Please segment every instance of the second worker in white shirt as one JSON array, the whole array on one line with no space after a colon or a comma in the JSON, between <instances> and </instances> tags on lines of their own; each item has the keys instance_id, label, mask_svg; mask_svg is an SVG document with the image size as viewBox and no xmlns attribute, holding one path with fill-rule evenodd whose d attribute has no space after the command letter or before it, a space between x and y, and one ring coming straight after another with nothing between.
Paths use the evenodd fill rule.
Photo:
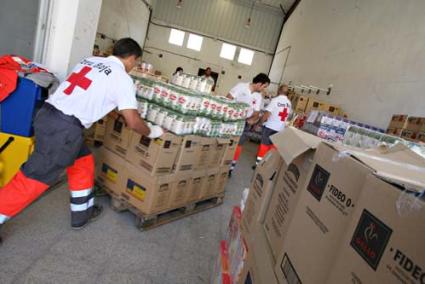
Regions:
<instances>
[{"instance_id":1,"label":"second worker in white shirt","mask_svg":"<svg viewBox=\"0 0 425 284\"><path fill-rule=\"evenodd\" d=\"M233 159L229 173L230 176L234 169L239 158L240 154L242 150L242 146L248 138L248 133L251 129L254 124L258 121L262 104L262 97L261 92L269 86L270 80L268 76L263 73L261 73L254 77L251 83L248 82L244 83L239 83L232 88L226 98L237 100L236 101L248 104L250 108L248 113L244 130L242 134Z\"/></svg>"}]
</instances>

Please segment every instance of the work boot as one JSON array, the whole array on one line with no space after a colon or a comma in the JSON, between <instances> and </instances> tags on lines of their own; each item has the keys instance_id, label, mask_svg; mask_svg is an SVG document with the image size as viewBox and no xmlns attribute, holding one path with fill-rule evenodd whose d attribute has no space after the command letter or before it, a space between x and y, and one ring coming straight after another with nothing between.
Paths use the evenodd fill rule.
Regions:
<instances>
[{"instance_id":1,"label":"work boot","mask_svg":"<svg viewBox=\"0 0 425 284\"><path fill-rule=\"evenodd\" d=\"M103 210L103 206L99 205L93 205L92 210L92 214L90 218L89 218L87 222L82 225L78 226L72 226L71 228L75 230L80 230L87 226L90 222L93 222L98 219L101 214L102 214Z\"/></svg>"}]
</instances>

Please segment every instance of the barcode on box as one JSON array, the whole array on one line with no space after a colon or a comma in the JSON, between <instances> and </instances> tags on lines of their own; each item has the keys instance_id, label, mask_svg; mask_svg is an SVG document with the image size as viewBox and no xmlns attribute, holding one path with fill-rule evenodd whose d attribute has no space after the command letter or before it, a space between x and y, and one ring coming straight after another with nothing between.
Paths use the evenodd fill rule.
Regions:
<instances>
[{"instance_id":1,"label":"barcode on box","mask_svg":"<svg viewBox=\"0 0 425 284\"><path fill-rule=\"evenodd\" d=\"M284 276L286 279L288 284L300 284L302 283L297 274L295 270L286 253L285 254L281 264L281 268Z\"/></svg>"}]
</instances>

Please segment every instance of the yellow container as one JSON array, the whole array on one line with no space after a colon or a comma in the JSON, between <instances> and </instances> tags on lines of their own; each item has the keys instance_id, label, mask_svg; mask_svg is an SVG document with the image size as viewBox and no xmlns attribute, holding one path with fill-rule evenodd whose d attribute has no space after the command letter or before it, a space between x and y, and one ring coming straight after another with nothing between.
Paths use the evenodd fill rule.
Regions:
<instances>
[{"instance_id":1,"label":"yellow container","mask_svg":"<svg viewBox=\"0 0 425 284\"><path fill-rule=\"evenodd\" d=\"M34 148L34 137L25 137L13 135L5 133L0 133L0 150L2 150L0 154L0 187L1 187L8 183L11 179L18 171L21 165L27 160L29 156L32 152Z\"/></svg>"}]
</instances>

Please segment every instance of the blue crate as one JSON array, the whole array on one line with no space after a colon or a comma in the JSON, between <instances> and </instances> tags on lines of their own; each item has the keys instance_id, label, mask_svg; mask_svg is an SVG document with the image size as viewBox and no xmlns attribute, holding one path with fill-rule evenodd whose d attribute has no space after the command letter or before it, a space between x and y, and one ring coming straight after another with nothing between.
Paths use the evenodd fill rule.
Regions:
<instances>
[{"instance_id":1,"label":"blue crate","mask_svg":"<svg viewBox=\"0 0 425 284\"><path fill-rule=\"evenodd\" d=\"M33 127L32 127L34 115L45 99L43 96L42 88L29 79L23 78L18 78L18 82L17 87L14 92L9 95L1 104L1 132L27 137L33 136Z\"/></svg>"}]
</instances>

